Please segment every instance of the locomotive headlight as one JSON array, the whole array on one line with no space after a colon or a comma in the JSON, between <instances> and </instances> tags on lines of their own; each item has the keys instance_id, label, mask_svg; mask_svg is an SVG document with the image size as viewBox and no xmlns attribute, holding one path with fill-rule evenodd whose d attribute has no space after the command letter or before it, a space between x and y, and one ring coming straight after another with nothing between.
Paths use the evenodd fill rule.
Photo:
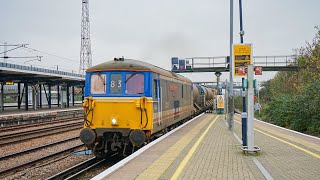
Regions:
<instances>
[{"instance_id":1,"label":"locomotive headlight","mask_svg":"<svg viewBox=\"0 0 320 180\"><path fill-rule=\"evenodd\" d=\"M117 121L114 117L111 121L112 125L117 125Z\"/></svg>"}]
</instances>

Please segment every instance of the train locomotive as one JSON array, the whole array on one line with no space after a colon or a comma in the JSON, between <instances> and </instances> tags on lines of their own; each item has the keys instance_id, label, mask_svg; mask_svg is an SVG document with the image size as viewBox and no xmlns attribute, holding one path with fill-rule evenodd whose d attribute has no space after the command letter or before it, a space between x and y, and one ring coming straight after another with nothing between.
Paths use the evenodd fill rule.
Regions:
<instances>
[{"instance_id":1,"label":"train locomotive","mask_svg":"<svg viewBox=\"0 0 320 180\"><path fill-rule=\"evenodd\" d=\"M136 149L149 142L152 138L164 133L169 129L196 115L208 110L212 109L213 105L214 90L198 85L193 84L189 79L156 66L141 61L121 58L115 59L92 67L86 70L85 93L85 97L83 105L85 115L84 118L84 127L80 133L80 139L97 157L104 157L117 153L125 156L132 153Z\"/></svg>"}]
</instances>

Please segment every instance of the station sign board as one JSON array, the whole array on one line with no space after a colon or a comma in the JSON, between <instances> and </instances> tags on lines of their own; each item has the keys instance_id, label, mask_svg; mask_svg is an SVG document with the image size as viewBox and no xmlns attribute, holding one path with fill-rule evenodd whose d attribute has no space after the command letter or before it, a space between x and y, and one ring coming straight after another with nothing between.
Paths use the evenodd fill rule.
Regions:
<instances>
[{"instance_id":1,"label":"station sign board","mask_svg":"<svg viewBox=\"0 0 320 180\"><path fill-rule=\"evenodd\" d=\"M224 108L224 96L222 95L217 95L217 108L222 109Z\"/></svg>"},{"instance_id":2,"label":"station sign board","mask_svg":"<svg viewBox=\"0 0 320 180\"><path fill-rule=\"evenodd\" d=\"M234 61L233 66L234 72L234 76L246 76L247 74L247 65L252 64L252 45L250 44L234 44L233 47L233 59Z\"/></svg>"}]
</instances>

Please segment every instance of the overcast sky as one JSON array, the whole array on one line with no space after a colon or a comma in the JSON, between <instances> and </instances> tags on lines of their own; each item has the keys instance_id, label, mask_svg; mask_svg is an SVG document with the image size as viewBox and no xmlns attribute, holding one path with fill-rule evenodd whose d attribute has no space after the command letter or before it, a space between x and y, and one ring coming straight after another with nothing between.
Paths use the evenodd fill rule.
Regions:
<instances>
[{"instance_id":1,"label":"overcast sky","mask_svg":"<svg viewBox=\"0 0 320 180\"><path fill-rule=\"evenodd\" d=\"M181 57L204 56L225 56L229 54L229 0L223 0L108 0L90 0L90 22L93 65L119 57L123 56L127 58L138 59L161 67L170 70L170 59L174 56ZM81 0L0 0L0 15L1 19L0 34L0 43L6 42L10 44L21 43L28 43L30 48L71 59L67 60L22 49L8 53L9 56L25 55L23 56L44 55L42 62L31 61L24 63L42 66L47 66L53 68L56 64L61 69L79 71L81 16ZM314 26L320 25L320 0L243 0L243 12L245 36L245 42L254 44L254 55L289 55L294 53L293 49L299 48L314 37L315 31ZM235 0L234 33L234 42L239 43L239 24L238 1ZM194 81L212 81L213 73L205 73L203 74L184 74ZM264 73L263 77L257 77L261 80L271 78L274 73ZM9 59L8 61L23 63L27 60L17 59ZM226 72L221 79L228 77Z\"/></svg>"}]
</instances>

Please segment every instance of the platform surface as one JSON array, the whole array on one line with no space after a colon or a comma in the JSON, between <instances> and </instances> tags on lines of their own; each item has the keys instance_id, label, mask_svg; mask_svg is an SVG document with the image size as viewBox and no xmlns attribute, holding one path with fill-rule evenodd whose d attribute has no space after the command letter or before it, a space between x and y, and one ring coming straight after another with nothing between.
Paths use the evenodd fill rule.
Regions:
<instances>
[{"instance_id":1,"label":"platform surface","mask_svg":"<svg viewBox=\"0 0 320 180\"><path fill-rule=\"evenodd\" d=\"M0 116L18 116L28 114L33 114L44 113L55 112L66 111L81 110L82 108L82 106L80 105L74 105L76 106L71 106L67 108L63 108L53 107L49 109L50 108L39 108L36 110L31 109L31 107L27 112L26 110L22 108L20 109L14 109L6 110L2 112L0 112Z\"/></svg>"},{"instance_id":2,"label":"platform surface","mask_svg":"<svg viewBox=\"0 0 320 180\"><path fill-rule=\"evenodd\" d=\"M279 128L271 125L259 122L255 122L255 144L262 149L258 156L250 156L244 155L240 148L242 143L238 137L241 137L241 120L239 116L235 116L235 126L234 133L229 130L224 120L224 116L219 116L211 114L204 114L187 125L169 136L147 150L105 178L103 179L320 179L320 142L319 138L310 137Z\"/></svg>"}]
</instances>

